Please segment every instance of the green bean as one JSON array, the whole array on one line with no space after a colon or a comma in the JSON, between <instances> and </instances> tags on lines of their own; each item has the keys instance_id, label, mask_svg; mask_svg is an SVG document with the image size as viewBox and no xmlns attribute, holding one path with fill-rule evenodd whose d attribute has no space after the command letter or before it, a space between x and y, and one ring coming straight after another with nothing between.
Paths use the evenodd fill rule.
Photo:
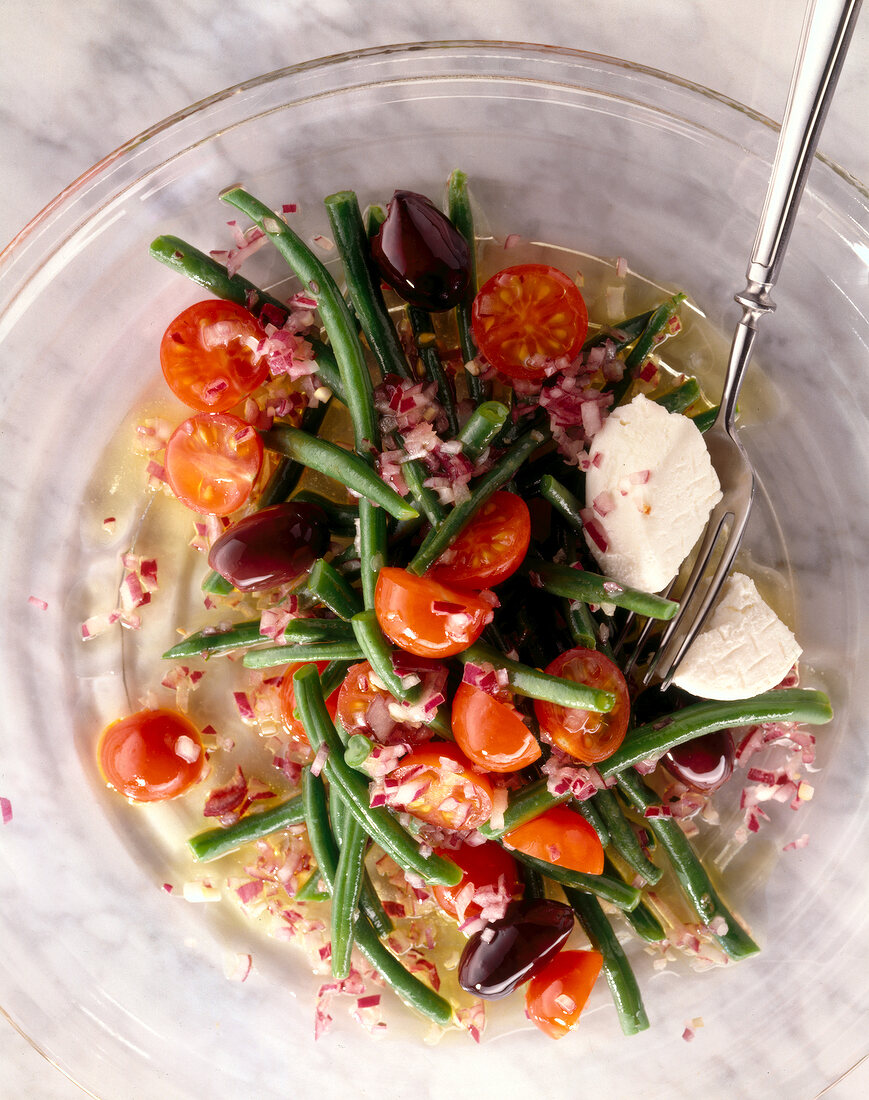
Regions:
<instances>
[{"instance_id":1,"label":"green bean","mask_svg":"<svg viewBox=\"0 0 869 1100\"><path fill-rule=\"evenodd\" d=\"M424 463L416 459L409 459L402 463L402 472L411 497L419 512L423 514L431 525L439 524L447 514L436 493L423 483L430 475Z\"/></svg>"},{"instance_id":2,"label":"green bean","mask_svg":"<svg viewBox=\"0 0 869 1100\"><path fill-rule=\"evenodd\" d=\"M196 657L207 654L211 656L232 651L266 641L266 637L260 633L260 619L241 622L224 631L216 631L212 628L206 628L188 636L162 654L163 658L172 660L176 659Z\"/></svg>"},{"instance_id":3,"label":"green bean","mask_svg":"<svg viewBox=\"0 0 869 1100\"><path fill-rule=\"evenodd\" d=\"M373 747L371 741L363 734L355 734L349 737L347 746L344 752L344 758L346 763L352 767L357 768L367 760L371 753Z\"/></svg>"},{"instance_id":4,"label":"green bean","mask_svg":"<svg viewBox=\"0 0 869 1100\"><path fill-rule=\"evenodd\" d=\"M452 1008L448 1002L423 982L404 968L380 940L367 917L363 915L356 921L355 936L357 946L368 961L406 1004L442 1026L446 1026L452 1020ZM313 823L313 835L309 829L309 838L320 873L330 891L334 890L339 854L335 841L328 826L325 795L321 781L310 776L308 768L303 773L303 795L310 807L310 819Z\"/></svg>"},{"instance_id":5,"label":"green bean","mask_svg":"<svg viewBox=\"0 0 869 1100\"><path fill-rule=\"evenodd\" d=\"M622 350L626 347L641 334L652 317L654 311L650 310L606 327L587 337L583 344L583 351L587 351L593 347L612 341L617 350Z\"/></svg>"},{"instance_id":6,"label":"green bean","mask_svg":"<svg viewBox=\"0 0 869 1100\"><path fill-rule=\"evenodd\" d=\"M566 623L574 645L595 650L598 646L598 635L595 621L587 605L583 601L565 599L565 615Z\"/></svg>"},{"instance_id":7,"label":"green bean","mask_svg":"<svg viewBox=\"0 0 869 1100\"><path fill-rule=\"evenodd\" d=\"M524 863L520 863L519 868L524 885L523 896L526 900L535 899L542 899L546 897L545 878L536 868Z\"/></svg>"},{"instance_id":8,"label":"green bean","mask_svg":"<svg viewBox=\"0 0 869 1100\"><path fill-rule=\"evenodd\" d=\"M190 838L187 843L195 859L200 862L210 861L237 850L246 844L266 837L303 821L304 815L301 797L296 796L266 810L244 816L230 826L209 829Z\"/></svg>"},{"instance_id":9,"label":"green bean","mask_svg":"<svg viewBox=\"0 0 869 1100\"><path fill-rule=\"evenodd\" d=\"M623 378L613 385L611 391L613 395L613 407L619 404L633 382L636 371L641 368L655 345L659 340L660 335L687 296L682 293L678 293L658 306L652 313L644 329L626 358Z\"/></svg>"},{"instance_id":10,"label":"green bean","mask_svg":"<svg viewBox=\"0 0 869 1100\"><path fill-rule=\"evenodd\" d=\"M509 685L515 693L532 698L547 701L561 706L586 709L601 713L610 712L616 700L612 693L543 672L507 658L497 650L481 642L476 642L457 655L458 659L464 663L472 662L479 663L487 662L506 671Z\"/></svg>"},{"instance_id":11,"label":"green bean","mask_svg":"<svg viewBox=\"0 0 869 1100\"><path fill-rule=\"evenodd\" d=\"M476 256L476 235L468 191L466 174L456 169L451 175L448 182L448 216L468 244L470 259L470 272L468 288L462 300L455 309L461 350L466 364L476 357L477 350L472 331L471 312L477 289ZM476 406L487 398L486 386L478 376L466 372L469 396Z\"/></svg>"},{"instance_id":12,"label":"green bean","mask_svg":"<svg viewBox=\"0 0 869 1100\"><path fill-rule=\"evenodd\" d=\"M312 644L286 645L249 651L243 658L243 666L249 668L270 668L291 663L313 663L323 661L358 661L364 658L362 651L355 641Z\"/></svg>"},{"instance_id":13,"label":"green bean","mask_svg":"<svg viewBox=\"0 0 869 1100\"><path fill-rule=\"evenodd\" d=\"M294 502L314 504L322 510L326 515L331 533L336 536L354 538L356 531L356 523L358 519L358 508L355 504L340 504L331 499L313 491L302 490L293 497Z\"/></svg>"},{"instance_id":14,"label":"green bean","mask_svg":"<svg viewBox=\"0 0 869 1100\"><path fill-rule=\"evenodd\" d=\"M410 379L412 375L384 301L380 286L380 277L374 271L370 257L368 238L356 194L351 191L341 191L328 196L324 200L335 242L342 262L347 289L362 330L374 356L384 375L392 373Z\"/></svg>"},{"instance_id":15,"label":"green bean","mask_svg":"<svg viewBox=\"0 0 869 1100\"><path fill-rule=\"evenodd\" d=\"M610 835L610 843L615 850L628 865L648 883L656 884L662 876L663 871L648 859L630 823L624 815L614 792L610 790L599 790L592 800L605 821Z\"/></svg>"},{"instance_id":16,"label":"green bean","mask_svg":"<svg viewBox=\"0 0 869 1100\"><path fill-rule=\"evenodd\" d=\"M373 608L377 578L381 569L387 564L386 557L388 541L387 514L383 509L372 505L364 499L360 501L359 547L360 575L364 605L369 608Z\"/></svg>"},{"instance_id":17,"label":"green bean","mask_svg":"<svg viewBox=\"0 0 869 1100\"><path fill-rule=\"evenodd\" d=\"M566 801L572 796L568 793L558 796L551 794L547 788L547 780L543 778L530 783L510 795L504 815L504 820L502 826L496 827L489 823L482 825L479 830L487 839L497 839L523 824L539 816L547 810Z\"/></svg>"},{"instance_id":18,"label":"green bean","mask_svg":"<svg viewBox=\"0 0 869 1100\"><path fill-rule=\"evenodd\" d=\"M775 689L748 699L724 701L707 701L689 705L669 716L633 729L617 751L599 765L599 772L605 777L619 773L639 762L662 755L674 747L701 735L723 729L770 722L791 721L812 724L825 724L833 718L830 701L824 693L807 689Z\"/></svg>"},{"instance_id":19,"label":"green bean","mask_svg":"<svg viewBox=\"0 0 869 1100\"><path fill-rule=\"evenodd\" d=\"M369 239L375 236L386 219L387 213L381 205L377 204L371 204L365 212L364 222L365 220L366 233Z\"/></svg>"},{"instance_id":20,"label":"green bean","mask_svg":"<svg viewBox=\"0 0 869 1100\"><path fill-rule=\"evenodd\" d=\"M633 910L623 911L623 915L635 933L646 942L655 943L660 942L666 939L666 934L659 920L643 899ZM603 871L611 877L626 878L606 854Z\"/></svg>"},{"instance_id":21,"label":"green bean","mask_svg":"<svg viewBox=\"0 0 869 1100\"><path fill-rule=\"evenodd\" d=\"M567 887L564 891L568 901L574 910L593 947L603 958L603 969L612 996L624 1035L633 1035L649 1028L649 1022L635 976L605 914L596 898Z\"/></svg>"},{"instance_id":22,"label":"green bean","mask_svg":"<svg viewBox=\"0 0 869 1100\"><path fill-rule=\"evenodd\" d=\"M505 845L510 852L520 863L528 865L544 876L556 881L563 887L568 887L600 897L624 911L630 911L638 905L641 899L641 892L635 887L629 885L620 878L611 878L607 876L583 873L538 859Z\"/></svg>"},{"instance_id":23,"label":"green bean","mask_svg":"<svg viewBox=\"0 0 869 1100\"><path fill-rule=\"evenodd\" d=\"M363 863L361 870L360 889L358 899L359 909L368 918L378 935L386 935L394 929L393 923L385 911L366 868ZM346 805L339 790L333 783L329 785L329 814L333 834L342 852L345 842L348 823L354 827L356 823L347 812Z\"/></svg>"},{"instance_id":24,"label":"green bean","mask_svg":"<svg viewBox=\"0 0 869 1100\"><path fill-rule=\"evenodd\" d=\"M328 900L330 896L327 890L320 890L320 884L323 880L318 869L315 869L293 896L295 901L324 901Z\"/></svg>"},{"instance_id":25,"label":"green bean","mask_svg":"<svg viewBox=\"0 0 869 1100\"><path fill-rule=\"evenodd\" d=\"M540 480L540 495L551 504L577 533L583 533L584 525L581 515L584 505L571 491L551 474L544 474Z\"/></svg>"},{"instance_id":26,"label":"green bean","mask_svg":"<svg viewBox=\"0 0 869 1100\"><path fill-rule=\"evenodd\" d=\"M369 834L398 864L433 884L456 885L461 879L462 872L454 863L435 854L423 856L417 843L402 827L386 807L370 807L368 786L363 776L345 763L340 739L326 710L316 670L307 666L294 674L296 704L311 745L315 752L325 743L329 751L323 768L328 778L340 788L349 810L364 826Z\"/></svg>"},{"instance_id":27,"label":"green bean","mask_svg":"<svg viewBox=\"0 0 869 1100\"><path fill-rule=\"evenodd\" d=\"M331 934L332 951L331 960L332 975L337 978L345 978L349 975L351 954L354 941L354 927L363 879L365 853L368 845L368 837L364 829L355 818L351 817L346 822L332 891Z\"/></svg>"},{"instance_id":28,"label":"green bean","mask_svg":"<svg viewBox=\"0 0 869 1100\"><path fill-rule=\"evenodd\" d=\"M610 841L609 831L606 823L592 799L574 800L570 803L574 809L581 814L592 827L600 840L602 846L606 848Z\"/></svg>"},{"instance_id":29,"label":"green bean","mask_svg":"<svg viewBox=\"0 0 869 1100\"><path fill-rule=\"evenodd\" d=\"M320 675L321 690L325 699L328 699L333 692L342 684L345 678L351 662L346 660L331 660Z\"/></svg>"},{"instance_id":30,"label":"green bean","mask_svg":"<svg viewBox=\"0 0 869 1100\"><path fill-rule=\"evenodd\" d=\"M663 816L646 817L646 824L656 837L668 857L683 891L692 904L699 919L713 931L715 939L728 956L736 960L748 957L758 952L759 948L729 910L715 889L708 875L676 820ZM662 802L632 768L619 775L619 787L637 810L643 813L650 809L662 806ZM722 919L727 929L720 933L711 928L711 923Z\"/></svg>"},{"instance_id":31,"label":"green bean","mask_svg":"<svg viewBox=\"0 0 869 1100\"><path fill-rule=\"evenodd\" d=\"M201 587L202 591L207 595L215 595L226 596L231 594L235 589L231 582L226 579L216 572L212 570L207 573L202 582Z\"/></svg>"},{"instance_id":32,"label":"green bean","mask_svg":"<svg viewBox=\"0 0 869 1100\"><path fill-rule=\"evenodd\" d=\"M474 515L490 496L508 482L526 459L546 438L543 433L533 430L520 438L500 460L497 466L480 478L468 499L456 505L441 524L430 531L408 566L410 572L422 575L448 547Z\"/></svg>"},{"instance_id":33,"label":"green bean","mask_svg":"<svg viewBox=\"0 0 869 1100\"><path fill-rule=\"evenodd\" d=\"M241 305L259 318L265 306L279 310L284 321L291 311L286 303L262 290L239 274L229 276L226 267L188 243L173 236L160 236L151 243L150 253L153 257L207 289L221 299ZM308 335L306 340L311 344L318 367L317 372L325 385L343 402L343 389L332 347Z\"/></svg>"},{"instance_id":34,"label":"green bean","mask_svg":"<svg viewBox=\"0 0 869 1100\"><path fill-rule=\"evenodd\" d=\"M397 519L412 519L419 513L404 501L393 489L380 479L368 463L357 455L333 443L308 434L285 424L280 424L261 434L266 447L292 458L321 473L334 478L380 507Z\"/></svg>"},{"instance_id":35,"label":"green bean","mask_svg":"<svg viewBox=\"0 0 869 1100\"><path fill-rule=\"evenodd\" d=\"M435 382L437 387L438 399L446 414L450 436L455 436L458 430L454 395L451 382L443 366L438 349L433 323L430 314L424 310L413 306L407 306L407 312L419 356L428 379Z\"/></svg>"},{"instance_id":36,"label":"green bean","mask_svg":"<svg viewBox=\"0 0 869 1100\"><path fill-rule=\"evenodd\" d=\"M315 599L326 606L343 620L350 620L363 606L358 594L337 570L329 562L319 558L313 565L305 583L305 590Z\"/></svg>"},{"instance_id":37,"label":"green bean","mask_svg":"<svg viewBox=\"0 0 869 1100\"><path fill-rule=\"evenodd\" d=\"M367 609L353 617L352 625L357 641L376 675L389 692L397 699L405 701L411 699L416 691L403 686L401 677L395 672L392 660L392 646L381 629L374 609Z\"/></svg>"},{"instance_id":38,"label":"green bean","mask_svg":"<svg viewBox=\"0 0 869 1100\"><path fill-rule=\"evenodd\" d=\"M539 560L530 562L526 561L524 571L540 580L542 588L552 594L595 604L611 604L650 618L668 620L674 617L680 606L676 602L620 584L606 577L583 570Z\"/></svg>"},{"instance_id":39,"label":"green bean","mask_svg":"<svg viewBox=\"0 0 869 1100\"><path fill-rule=\"evenodd\" d=\"M486 401L475 409L458 433L457 438L463 445L463 452L470 461L475 461L491 443L499 433L509 415L509 408L499 401Z\"/></svg>"},{"instance_id":40,"label":"green bean","mask_svg":"<svg viewBox=\"0 0 869 1100\"><path fill-rule=\"evenodd\" d=\"M333 784L328 784L328 802L329 818L333 835L340 849L343 842L347 817L346 806L338 788Z\"/></svg>"},{"instance_id":41,"label":"green bean","mask_svg":"<svg viewBox=\"0 0 869 1100\"><path fill-rule=\"evenodd\" d=\"M656 403L672 413L682 413L700 398L700 388L696 378L690 376L672 390L654 399Z\"/></svg>"},{"instance_id":42,"label":"green bean","mask_svg":"<svg viewBox=\"0 0 869 1100\"><path fill-rule=\"evenodd\" d=\"M704 433L711 429L717 419L720 409L720 405L697 414L692 418L693 422L702 433Z\"/></svg>"}]
</instances>

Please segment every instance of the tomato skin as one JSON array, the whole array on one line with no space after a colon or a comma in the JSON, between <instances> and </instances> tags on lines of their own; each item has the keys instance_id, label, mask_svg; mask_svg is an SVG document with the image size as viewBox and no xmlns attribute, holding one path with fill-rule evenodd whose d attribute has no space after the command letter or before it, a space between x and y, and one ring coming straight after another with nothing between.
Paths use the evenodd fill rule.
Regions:
<instances>
[{"instance_id":1,"label":"tomato skin","mask_svg":"<svg viewBox=\"0 0 869 1100\"><path fill-rule=\"evenodd\" d=\"M300 668L305 667L305 663L301 662L289 665L283 675L280 690L280 707L282 723L292 742L299 747L309 746L307 735L302 722L294 716L295 704L295 696L293 682L293 674ZM339 688L334 690L326 700L326 707L330 716L334 721L336 714ZM316 664L318 673L322 674L329 662L319 660Z\"/></svg>"},{"instance_id":2,"label":"tomato skin","mask_svg":"<svg viewBox=\"0 0 869 1100\"><path fill-rule=\"evenodd\" d=\"M599 952L592 950L562 950L546 966L541 972L531 979L526 988L526 1014L537 1026L552 1038L560 1038L569 1032L576 1024L602 968L603 958Z\"/></svg>"},{"instance_id":3,"label":"tomato skin","mask_svg":"<svg viewBox=\"0 0 869 1100\"><path fill-rule=\"evenodd\" d=\"M593 764L603 761L615 752L624 739L630 718L630 697L624 675L615 663L598 651L577 647L561 654L545 669L547 673L614 693L616 700L612 710L606 713L598 713L577 708L568 708L535 699L534 708L539 724L555 745L582 763Z\"/></svg>"},{"instance_id":4,"label":"tomato skin","mask_svg":"<svg viewBox=\"0 0 869 1100\"><path fill-rule=\"evenodd\" d=\"M99 767L107 783L120 793L137 802L150 802L167 800L182 794L198 781L204 769L205 755L199 730L183 715L165 708L141 711L115 721L102 732L97 751ZM177 754L176 746L180 737L188 738L191 743L186 746L191 756L198 747L198 754L192 762Z\"/></svg>"},{"instance_id":5,"label":"tomato skin","mask_svg":"<svg viewBox=\"0 0 869 1100\"><path fill-rule=\"evenodd\" d=\"M461 881L455 886L436 885L431 888L436 901L444 912L455 920L459 919L456 900L469 884L473 887L474 893L487 888L498 890L502 885L514 900L522 896L523 888L516 862L510 854L496 841L487 841L480 845L463 844L457 849L442 849L437 852L455 863L464 871ZM478 918L482 910L479 904L472 899L464 910L463 922Z\"/></svg>"},{"instance_id":6,"label":"tomato skin","mask_svg":"<svg viewBox=\"0 0 869 1100\"><path fill-rule=\"evenodd\" d=\"M226 413L198 413L180 424L167 443L165 460L167 479L174 494L185 505L196 512L221 516L229 515L243 505L249 498L263 462L263 445L259 434L241 419Z\"/></svg>"},{"instance_id":7,"label":"tomato skin","mask_svg":"<svg viewBox=\"0 0 869 1100\"><path fill-rule=\"evenodd\" d=\"M558 866L588 874L602 874L604 866L604 852L600 840L591 825L579 814L561 805L556 805L532 820L504 834L502 839L508 846L533 857Z\"/></svg>"},{"instance_id":8,"label":"tomato skin","mask_svg":"<svg viewBox=\"0 0 869 1100\"><path fill-rule=\"evenodd\" d=\"M249 311L234 303L214 299L196 303L177 316L166 329L160 344L160 360L166 382L178 398L191 408L202 411L225 412L264 383L269 373L268 360L264 355L258 362L247 340L261 341L266 338L265 330Z\"/></svg>"},{"instance_id":9,"label":"tomato skin","mask_svg":"<svg viewBox=\"0 0 869 1100\"><path fill-rule=\"evenodd\" d=\"M493 614L491 605L473 594L448 587L428 577L418 577L400 568L384 567L379 574L375 591L375 609L378 621L385 634L399 647L415 655L425 657L446 657L461 652L478 639Z\"/></svg>"},{"instance_id":10,"label":"tomato skin","mask_svg":"<svg viewBox=\"0 0 869 1100\"><path fill-rule=\"evenodd\" d=\"M433 579L456 588L478 590L495 586L513 574L522 562L527 552L531 534L531 521L528 506L517 494L502 490L493 494L479 509L442 557L437 560L427 575Z\"/></svg>"},{"instance_id":11,"label":"tomato skin","mask_svg":"<svg viewBox=\"0 0 869 1100\"><path fill-rule=\"evenodd\" d=\"M403 757L399 766L391 772L389 778L402 782L406 780L426 784L426 789L402 807L411 815L436 827L451 830L475 830L491 818L494 794L491 783L487 777L474 771L471 763L456 745L446 742L428 743Z\"/></svg>"},{"instance_id":12,"label":"tomato skin","mask_svg":"<svg viewBox=\"0 0 869 1100\"><path fill-rule=\"evenodd\" d=\"M490 278L477 294L472 307L472 327L475 340L481 353L493 367L509 377L528 380L541 380L549 360L564 357L571 361L579 354L588 328L588 317L585 303L573 280L556 268L541 264L525 264L505 269Z\"/></svg>"},{"instance_id":13,"label":"tomato skin","mask_svg":"<svg viewBox=\"0 0 869 1100\"><path fill-rule=\"evenodd\" d=\"M495 772L513 772L527 766L541 756L541 748L535 737L515 709L479 688L463 682L459 686L453 698L451 722L456 742L468 758L479 766Z\"/></svg>"}]
</instances>

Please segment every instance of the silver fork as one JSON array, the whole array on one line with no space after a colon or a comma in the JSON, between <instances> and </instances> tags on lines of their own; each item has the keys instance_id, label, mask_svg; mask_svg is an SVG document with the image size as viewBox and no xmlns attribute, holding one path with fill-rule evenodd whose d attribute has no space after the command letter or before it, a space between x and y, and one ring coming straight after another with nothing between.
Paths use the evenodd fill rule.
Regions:
<instances>
[{"instance_id":1,"label":"silver fork","mask_svg":"<svg viewBox=\"0 0 869 1100\"><path fill-rule=\"evenodd\" d=\"M642 680L646 685L657 675L666 689L714 603L735 557L748 520L755 487L754 469L734 429L737 399L752 352L760 318L776 308L769 295L778 277L810 166L858 15L862 0L810 0L804 21L773 168L748 267L746 288L735 296L743 311L734 333L719 410L715 423L704 438L721 485L722 499L712 511L693 568L680 598L680 609L664 633ZM641 634L629 666L633 666L645 642L650 622Z\"/></svg>"}]
</instances>

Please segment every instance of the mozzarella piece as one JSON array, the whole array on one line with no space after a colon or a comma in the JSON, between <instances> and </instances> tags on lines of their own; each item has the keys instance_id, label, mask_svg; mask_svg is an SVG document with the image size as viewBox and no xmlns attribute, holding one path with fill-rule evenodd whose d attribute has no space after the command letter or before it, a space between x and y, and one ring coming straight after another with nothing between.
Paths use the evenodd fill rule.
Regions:
<instances>
[{"instance_id":1,"label":"mozzarella piece","mask_svg":"<svg viewBox=\"0 0 869 1100\"><path fill-rule=\"evenodd\" d=\"M604 573L622 584L659 593L678 573L680 566L704 530L710 511L721 498L719 483L700 431L687 416L671 412L640 394L632 402L611 412L594 438L589 451L591 463L586 480L587 505L592 511L606 543L605 551L586 533L587 544Z\"/></svg>"},{"instance_id":2,"label":"mozzarella piece","mask_svg":"<svg viewBox=\"0 0 869 1100\"><path fill-rule=\"evenodd\" d=\"M728 578L707 625L694 641L683 659L673 680L676 685L693 695L718 700L749 698L773 688L783 680L800 655L801 649L793 634L761 597L753 581L745 574L735 573Z\"/></svg>"}]
</instances>

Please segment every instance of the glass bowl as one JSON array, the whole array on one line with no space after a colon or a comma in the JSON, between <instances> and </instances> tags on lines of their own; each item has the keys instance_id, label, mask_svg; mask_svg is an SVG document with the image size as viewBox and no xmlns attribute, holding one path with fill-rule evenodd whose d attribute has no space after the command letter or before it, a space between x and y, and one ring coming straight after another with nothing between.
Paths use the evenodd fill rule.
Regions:
<instances>
[{"instance_id":1,"label":"glass bowl","mask_svg":"<svg viewBox=\"0 0 869 1100\"><path fill-rule=\"evenodd\" d=\"M358 1095L440 1096L457 1088L477 1097L539 1094L541 1079L612 1089L650 1099L689 1085L693 1095L747 1095L766 1086L793 1097L814 1096L865 1054L865 938L869 888L859 869L867 846L865 581L869 469L866 287L869 258L866 193L835 166L816 159L777 294L778 313L763 323L753 387L744 397L745 439L763 483L747 550L788 578L809 681L827 687L836 707L836 722L820 730L815 799L795 816L783 806L724 877L729 896L764 945L760 957L745 964L699 974L657 972L641 951L636 959L653 1028L633 1039L623 1039L605 990L596 992L577 1033L555 1045L527 1028L497 1029L479 1045L455 1034L432 1046L397 1015L379 1048L340 1011L331 1035L313 1042L313 979L300 956L218 906L192 905L161 888L185 874L182 860L101 786L92 760L96 735L126 700L124 640L119 630L83 647L78 635L83 612L118 583L118 552L129 530L107 536L97 521L116 484L106 445L154 381L161 328L198 293L147 255L152 237L173 232L208 249L227 238L218 191L240 180L269 203L297 202L307 232L327 232L322 196L352 186L364 202L387 199L396 186L438 195L451 169L464 168L493 234L517 233L603 257L627 256L632 269L686 290L715 326L729 331L777 136L773 123L707 90L610 58L518 43L425 43L345 55L269 74L195 105L123 146L67 189L10 244L0 262L0 344L2 351L0 586L4 688L0 790L13 812L2 832L0 1003L11 1020L61 1071L98 1096L320 1095L328 1082L353 1080ZM224 977L225 954L251 951L255 970L244 984ZM782 853L785 844L805 832L809 846ZM699 1017L695 1040L683 1042L685 1025Z\"/></svg>"}]
</instances>

